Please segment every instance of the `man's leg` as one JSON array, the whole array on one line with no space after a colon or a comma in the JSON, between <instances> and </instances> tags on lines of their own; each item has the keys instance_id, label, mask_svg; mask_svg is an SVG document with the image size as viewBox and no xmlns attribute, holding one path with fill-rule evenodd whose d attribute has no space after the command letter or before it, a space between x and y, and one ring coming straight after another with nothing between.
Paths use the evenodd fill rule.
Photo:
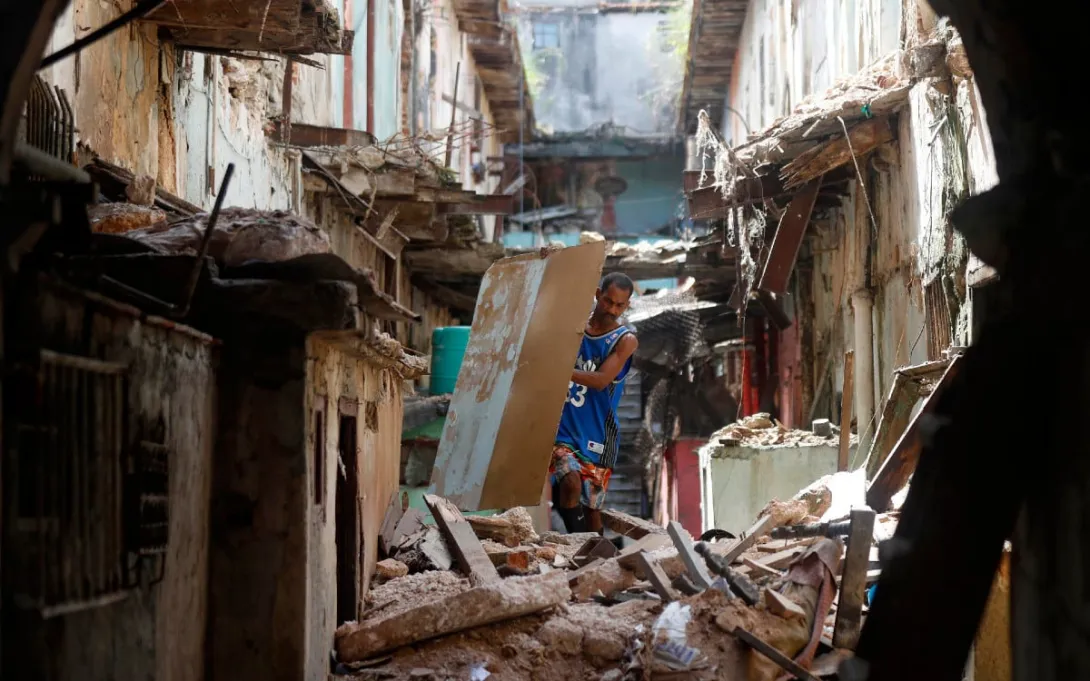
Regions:
<instances>
[{"instance_id":1,"label":"man's leg","mask_svg":"<svg viewBox=\"0 0 1090 681\"><path fill-rule=\"evenodd\" d=\"M554 487L554 506L564 523L568 533L586 532L586 521L583 506L581 502L583 487L580 471L580 463L570 449L559 445L554 447L551 470Z\"/></svg>"},{"instance_id":2,"label":"man's leg","mask_svg":"<svg viewBox=\"0 0 1090 681\"><path fill-rule=\"evenodd\" d=\"M588 479L584 481L581 502L585 508L588 531L595 532L599 534L603 534L603 524L600 511L603 506L612 471L606 468L600 468L595 466L585 471Z\"/></svg>"}]
</instances>

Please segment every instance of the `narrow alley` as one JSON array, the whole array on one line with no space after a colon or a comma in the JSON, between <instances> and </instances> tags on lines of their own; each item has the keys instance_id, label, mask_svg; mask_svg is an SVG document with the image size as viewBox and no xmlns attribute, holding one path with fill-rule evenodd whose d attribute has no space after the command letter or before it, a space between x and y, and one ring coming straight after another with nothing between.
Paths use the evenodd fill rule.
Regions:
<instances>
[{"instance_id":1,"label":"narrow alley","mask_svg":"<svg viewBox=\"0 0 1090 681\"><path fill-rule=\"evenodd\" d=\"M1026 223L1082 234L1065 214L1035 213L1026 197L1079 190L1068 127L1013 99L1036 88L1034 55L1060 49L1013 0L99 0L0 1L2 272L0 279L0 678L57 681L573 680L1027 681L1090 677L1090 653L1072 623L1082 614L1085 467L1078 413L1041 416L1039 443L1002 432L1032 415L1021 394L1083 395L1085 339L1063 346L1064 368L1016 379L1015 354L1044 341L1028 310L1072 316L1075 266L1047 264ZM1067 259L1090 250L1081 235L1047 245Z\"/></svg>"}]
</instances>

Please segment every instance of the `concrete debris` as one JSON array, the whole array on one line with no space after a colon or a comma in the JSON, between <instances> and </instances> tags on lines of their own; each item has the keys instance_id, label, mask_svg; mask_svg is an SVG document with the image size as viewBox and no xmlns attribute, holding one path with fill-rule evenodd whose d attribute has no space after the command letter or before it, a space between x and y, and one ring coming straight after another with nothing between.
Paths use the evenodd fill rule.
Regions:
<instances>
[{"instance_id":1,"label":"concrete debris","mask_svg":"<svg viewBox=\"0 0 1090 681\"><path fill-rule=\"evenodd\" d=\"M331 252L330 240L326 233L310 221L286 211L269 211L232 207L221 210L209 247L209 255L219 263L228 266L238 266L249 261L282 262L304 255ZM124 235L164 254L196 254L210 215L203 213L183 220L128 231Z\"/></svg>"},{"instance_id":2,"label":"concrete debris","mask_svg":"<svg viewBox=\"0 0 1090 681\"><path fill-rule=\"evenodd\" d=\"M408 565L395 559L385 559L377 563L374 578L381 583L389 580L407 576L409 571Z\"/></svg>"},{"instance_id":3,"label":"concrete debris","mask_svg":"<svg viewBox=\"0 0 1090 681\"><path fill-rule=\"evenodd\" d=\"M466 518L478 537L482 539L492 539L513 548L522 544L534 542L539 538L533 527L532 517L524 507L517 507L495 516L470 516Z\"/></svg>"},{"instance_id":4,"label":"concrete debris","mask_svg":"<svg viewBox=\"0 0 1090 681\"><path fill-rule=\"evenodd\" d=\"M788 429L765 413L758 413L730 424L712 435L710 441L725 446L735 446L742 445L750 447L815 446L836 444L840 429L831 425L822 431L829 434L824 435L809 431ZM852 435L852 443L857 442L857 436Z\"/></svg>"},{"instance_id":5,"label":"concrete debris","mask_svg":"<svg viewBox=\"0 0 1090 681\"><path fill-rule=\"evenodd\" d=\"M806 669L815 656L834 605L844 544L839 538L767 539L770 531L781 524L813 519L827 505L826 485L809 487L787 502L773 501L740 539L700 545L721 565L726 565L750 586L749 599L737 598L720 579L709 588L677 589L677 580L693 570L662 528L619 513L629 531L638 527L646 533L619 552L590 556L582 568L572 557L600 535L535 534L525 509L517 508L492 517L458 517L435 497L428 501L449 516L443 520L471 530L449 538L409 513L401 514L415 523L387 560L381 561L364 620L338 628L335 646L338 661L347 668L382 655L390 656L371 668L395 678L411 678L412 670L430 670L436 678L470 678L476 668L493 678L528 678L556 681L573 678L636 678L681 670L693 679L742 678L775 681L785 659ZM463 553L481 552L500 577L483 585L458 575L450 558L452 542ZM652 633L668 604L689 617L666 637ZM432 561L421 554L429 541L445 548L446 561ZM739 629L753 638L743 641L734 635ZM875 527L890 525L879 515Z\"/></svg>"},{"instance_id":6,"label":"concrete debris","mask_svg":"<svg viewBox=\"0 0 1090 681\"><path fill-rule=\"evenodd\" d=\"M570 599L571 593L565 579L552 575L541 577L515 578L474 588L452 596L424 603L410 610L369 622L343 624L335 633L335 649L339 660L346 662L363 660L381 653L437 637L533 613L560 605Z\"/></svg>"}]
</instances>

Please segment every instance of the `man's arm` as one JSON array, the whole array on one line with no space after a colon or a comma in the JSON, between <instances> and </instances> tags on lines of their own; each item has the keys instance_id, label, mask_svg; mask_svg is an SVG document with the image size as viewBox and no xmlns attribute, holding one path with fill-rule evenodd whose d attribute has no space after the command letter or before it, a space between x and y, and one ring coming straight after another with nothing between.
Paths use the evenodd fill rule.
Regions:
<instances>
[{"instance_id":1,"label":"man's arm","mask_svg":"<svg viewBox=\"0 0 1090 681\"><path fill-rule=\"evenodd\" d=\"M572 375L572 382L596 390L604 390L614 381L626 362L634 353L638 346L638 340L634 334L630 333L623 336L616 344L613 351L596 371L591 372L575 370Z\"/></svg>"}]
</instances>

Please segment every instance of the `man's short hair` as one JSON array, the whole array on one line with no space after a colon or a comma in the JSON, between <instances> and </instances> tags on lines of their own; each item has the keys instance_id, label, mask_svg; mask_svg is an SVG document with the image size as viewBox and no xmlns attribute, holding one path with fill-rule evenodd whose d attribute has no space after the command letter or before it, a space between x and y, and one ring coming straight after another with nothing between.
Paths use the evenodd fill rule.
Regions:
<instances>
[{"instance_id":1,"label":"man's short hair","mask_svg":"<svg viewBox=\"0 0 1090 681\"><path fill-rule=\"evenodd\" d=\"M631 278L621 272L613 272L604 276L600 283L600 290L604 292L611 286L616 287L630 294L634 292L635 285Z\"/></svg>"}]
</instances>

